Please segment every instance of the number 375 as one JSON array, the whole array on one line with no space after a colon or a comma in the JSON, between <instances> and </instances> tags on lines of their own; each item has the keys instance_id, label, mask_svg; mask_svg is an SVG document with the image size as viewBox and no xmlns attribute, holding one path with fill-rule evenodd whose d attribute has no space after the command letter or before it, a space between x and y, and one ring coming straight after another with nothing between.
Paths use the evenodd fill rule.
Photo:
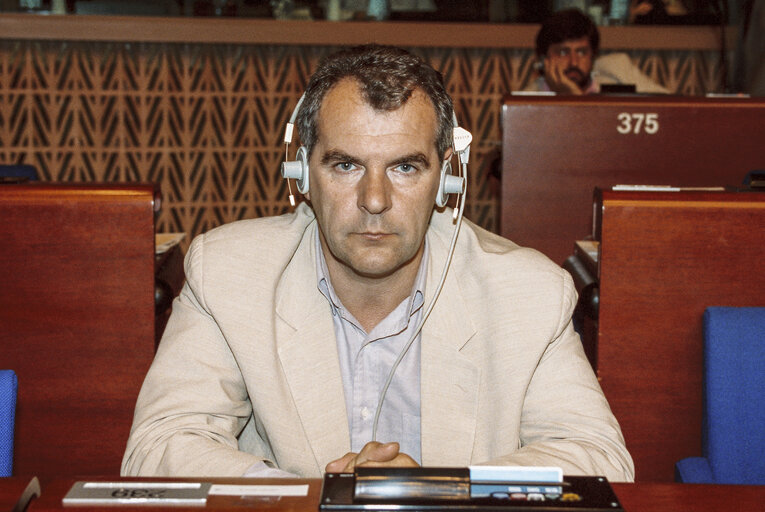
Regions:
<instances>
[{"instance_id":1,"label":"number 375","mask_svg":"<svg viewBox=\"0 0 765 512\"><path fill-rule=\"evenodd\" d=\"M634 134L645 133L651 135L656 134L659 130L659 119L657 113L632 113L622 112L617 115L618 120L617 131L621 134Z\"/></svg>"}]
</instances>

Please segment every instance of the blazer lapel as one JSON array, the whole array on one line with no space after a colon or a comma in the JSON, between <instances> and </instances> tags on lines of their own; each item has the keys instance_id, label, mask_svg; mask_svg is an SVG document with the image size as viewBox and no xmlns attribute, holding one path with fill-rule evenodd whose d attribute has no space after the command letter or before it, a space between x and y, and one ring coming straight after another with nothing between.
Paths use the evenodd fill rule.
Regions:
<instances>
[{"instance_id":1,"label":"blazer lapel","mask_svg":"<svg viewBox=\"0 0 765 512\"><path fill-rule=\"evenodd\" d=\"M350 436L332 317L326 300L317 289L314 242L316 223L306 231L293 259L286 269L276 292L277 334L278 354L305 434L313 450L319 470L323 471L326 464L350 451Z\"/></svg>"},{"instance_id":2,"label":"blazer lapel","mask_svg":"<svg viewBox=\"0 0 765 512\"><path fill-rule=\"evenodd\" d=\"M277 340L279 357L304 431L321 472L327 463L350 451L350 436L333 324L326 300L316 287L314 238L316 227L315 222L307 229L291 263L287 267L276 292ZM473 362L460 351L475 332L455 274L450 271L435 307L423 328L421 356L421 412L422 464L430 466L465 466L470 463L475 434L480 372ZM447 248L439 238L432 235L429 239L431 254L429 263L425 307L429 304L443 268Z\"/></svg>"},{"instance_id":3,"label":"blazer lapel","mask_svg":"<svg viewBox=\"0 0 765 512\"><path fill-rule=\"evenodd\" d=\"M470 462L475 437L480 371L472 361L460 351L475 332L454 271L450 271L433 311L423 327L421 358L421 412L422 464L429 466L467 466ZM430 295L425 304L429 304L442 271L447 249L443 242L432 235L429 239L431 256L429 263L426 295Z\"/></svg>"}]
</instances>

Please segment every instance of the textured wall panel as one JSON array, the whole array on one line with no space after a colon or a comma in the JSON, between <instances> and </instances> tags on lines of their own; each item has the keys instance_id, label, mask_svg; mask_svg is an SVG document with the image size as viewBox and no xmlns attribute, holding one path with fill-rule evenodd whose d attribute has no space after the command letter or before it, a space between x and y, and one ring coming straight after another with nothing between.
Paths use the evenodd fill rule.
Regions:
<instances>
[{"instance_id":1,"label":"textured wall panel","mask_svg":"<svg viewBox=\"0 0 765 512\"><path fill-rule=\"evenodd\" d=\"M37 166L43 180L78 181L151 181L160 183L164 200L157 230L187 232L186 246L193 236L225 222L289 211L286 184L279 176L279 166L284 157L283 128L310 75L320 59L334 49L329 47L244 45L87 43L20 41L0 42L0 163L30 163ZM499 188L491 169L500 152L500 107L503 94L522 88L531 80L533 53L524 49L475 49L413 48L444 74L462 126L473 132L467 216L491 231L498 230ZM717 89L718 56L715 52L631 52L632 59L648 74L672 90L691 96Z\"/></svg>"}]
</instances>

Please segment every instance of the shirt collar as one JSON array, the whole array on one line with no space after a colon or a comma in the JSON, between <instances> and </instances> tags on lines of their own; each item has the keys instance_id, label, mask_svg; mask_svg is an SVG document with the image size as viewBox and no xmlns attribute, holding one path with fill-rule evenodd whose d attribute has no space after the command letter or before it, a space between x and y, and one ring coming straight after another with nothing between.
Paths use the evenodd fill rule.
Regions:
<instances>
[{"instance_id":1,"label":"shirt collar","mask_svg":"<svg viewBox=\"0 0 765 512\"><path fill-rule=\"evenodd\" d=\"M319 290L328 301L332 310L333 314L343 314L345 310L344 306L335 292L331 282L325 258L319 237L318 228L314 238L316 258L317 280L317 286ZM412 290L409 296L406 317L408 319L423 306L424 299L424 291L426 282L427 270L427 264L429 257L429 246L426 236L424 247L423 254L413 286Z\"/></svg>"}]
</instances>

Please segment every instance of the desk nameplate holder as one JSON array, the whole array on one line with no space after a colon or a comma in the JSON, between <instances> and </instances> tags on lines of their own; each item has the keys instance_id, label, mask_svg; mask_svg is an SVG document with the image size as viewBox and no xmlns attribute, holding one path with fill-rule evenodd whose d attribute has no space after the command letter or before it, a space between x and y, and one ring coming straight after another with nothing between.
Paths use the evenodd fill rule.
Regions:
<instances>
[{"instance_id":1,"label":"desk nameplate holder","mask_svg":"<svg viewBox=\"0 0 765 512\"><path fill-rule=\"evenodd\" d=\"M355 473L329 473L325 475L319 509L323 512L363 512L370 511L437 512L562 511L570 510L596 512L612 511L623 512L622 506L605 477L580 477L568 476L558 481L545 481L535 480L525 481L471 480L470 468L357 468Z\"/></svg>"},{"instance_id":2,"label":"desk nameplate holder","mask_svg":"<svg viewBox=\"0 0 765 512\"><path fill-rule=\"evenodd\" d=\"M150 505L195 505L204 506L212 483L196 482L89 482L78 481L74 485L63 499L64 505Z\"/></svg>"}]
</instances>

